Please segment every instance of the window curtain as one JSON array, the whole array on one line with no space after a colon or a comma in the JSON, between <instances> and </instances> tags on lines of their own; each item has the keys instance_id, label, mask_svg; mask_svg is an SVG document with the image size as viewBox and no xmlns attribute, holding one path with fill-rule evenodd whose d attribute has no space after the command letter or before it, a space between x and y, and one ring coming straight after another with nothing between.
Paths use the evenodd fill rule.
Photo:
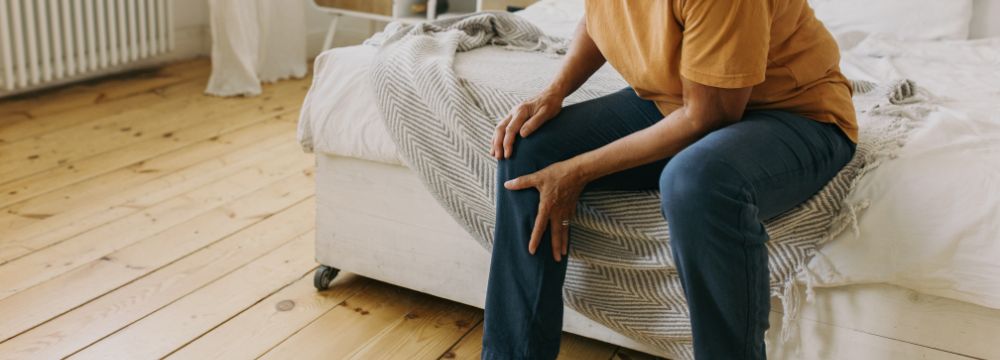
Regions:
<instances>
[{"instance_id":1,"label":"window curtain","mask_svg":"<svg viewBox=\"0 0 1000 360\"><path fill-rule=\"evenodd\" d=\"M212 43L211 57L212 61L212 72L205 93L218 96L254 96L261 94L261 82L273 82L289 78L300 78L306 75L306 36L304 0L209 0Z\"/></svg>"}]
</instances>

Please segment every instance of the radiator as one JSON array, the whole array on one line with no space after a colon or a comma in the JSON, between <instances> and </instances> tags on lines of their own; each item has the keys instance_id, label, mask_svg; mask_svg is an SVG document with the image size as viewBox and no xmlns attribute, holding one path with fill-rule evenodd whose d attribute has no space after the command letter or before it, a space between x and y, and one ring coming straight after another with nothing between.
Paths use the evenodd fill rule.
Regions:
<instances>
[{"instance_id":1,"label":"radiator","mask_svg":"<svg viewBox=\"0 0 1000 360\"><path fill-rule=\"evenodd\" d=\"M0 95L41 87L51 84L113 72L167 53L173 48L172 0L0 0Z\"/></svg>"}]
</instances>

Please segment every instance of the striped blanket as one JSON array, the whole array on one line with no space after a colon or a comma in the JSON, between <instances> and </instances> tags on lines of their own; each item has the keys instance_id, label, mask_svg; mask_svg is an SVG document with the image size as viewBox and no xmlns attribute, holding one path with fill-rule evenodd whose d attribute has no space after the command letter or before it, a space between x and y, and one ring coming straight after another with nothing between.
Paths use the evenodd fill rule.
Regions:
<instances>
[{"instance_id":1,"label":"striped blanket","mask_svg":"<svg viewBox=\"0 0 1000 360\"><path fill-rule=\"evenodd\" d=\"M393 23L366 43L381 47L370 74L384 121L405 162L449 213L488 250L491 246L494 222L495 178L496 161L489 155L488 147L496 122L521 100L537 93L554 75L569 41L544 35L537 27L517 16L504 13L480 13L462 17L412 25ZM620 333L681 359L692 357L690 325L682 288L671 259L667 224L660 213L659 193L647 192L588 192L582 196L572 227L573 240L564 291L566 306ZM772 293L784 299L786 319L793 319L800 291L796 290L796 277L817 246L850 224L855 207L842 202L859 176L889 153L905 134L905 112L885 111L913 96L912 83L906 81L882 87L869 83L857 83L854 90L872 95L865 101L856 96L858 104L869 109L859 112L863 126L857 156L819 193L810 200L767 224L772 240L768 243ZM566 101L571 104L613 92L628 85L607 65Z\"/></svg>"}]
</instances>

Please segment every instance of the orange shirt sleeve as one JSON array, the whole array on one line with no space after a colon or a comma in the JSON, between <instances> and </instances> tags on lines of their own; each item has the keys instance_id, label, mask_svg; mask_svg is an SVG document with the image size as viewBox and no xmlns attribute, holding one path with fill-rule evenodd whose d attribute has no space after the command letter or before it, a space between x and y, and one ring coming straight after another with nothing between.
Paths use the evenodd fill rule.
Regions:
<instances>
[{"instance_id":1,"label":"orange shirt sleeve","mask_svg":"<svg viewBox=\"0 0 1000 360\"><path fill-rule=\"evenodd\" d=\"M753 86L764 82L767 66L772 16L770 10L769 0L685 0L680 11L684 28L683 33L680 70L683 77L700 84L722 88L740 88Z\"/></svg>"}]
</instances>

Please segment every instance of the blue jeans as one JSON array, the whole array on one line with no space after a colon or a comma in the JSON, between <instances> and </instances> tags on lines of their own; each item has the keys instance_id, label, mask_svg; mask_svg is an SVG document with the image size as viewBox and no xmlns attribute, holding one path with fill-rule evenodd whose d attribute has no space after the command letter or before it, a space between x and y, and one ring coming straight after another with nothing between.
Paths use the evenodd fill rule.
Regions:
<instances>
[{"instance_id":1,"label":"blue jeans","mask_svg":"<svg viewBox=\"0 0 1000 360\"><path fill-rule=\"evenodd\" d=\"M673 157L597 179L583 190L661 190L662 212L668 223L674 260L682 282L690 312L695 354L698 359L765 359L764 337L770 308L768 258L765 243L769 238L762 222L791 209L814 195L853 157L855 146L837 127L783 111L748 111L741 121L710 133ZM547 231L534 257L526 251L540 199L537 190L508 191L501 183L597 148L659 122L663 117L652 102L638 98L630 88L566 108L528 138L517 138L513 157L498 163L496 224L485 311L482 359L555 359L559 351L563 312L562 289L568 262L554 262Z\"/></svg>"}]
</instances>

